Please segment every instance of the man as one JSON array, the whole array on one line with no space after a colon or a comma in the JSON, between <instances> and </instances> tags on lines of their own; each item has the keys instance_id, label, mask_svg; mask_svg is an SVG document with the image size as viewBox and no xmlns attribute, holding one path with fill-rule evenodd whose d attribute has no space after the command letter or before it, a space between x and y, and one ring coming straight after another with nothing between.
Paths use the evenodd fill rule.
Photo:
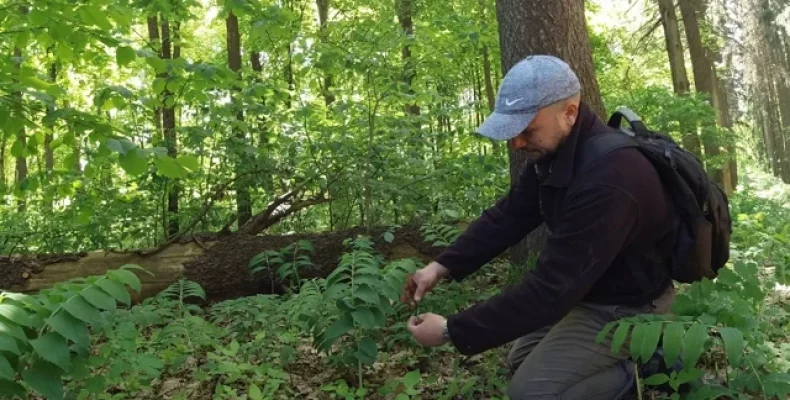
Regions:
<instances>
[{"instance_id":1,"label":"man","mask_svg":"<svg viewBox=\"0 0 790 400\"><path fill-rule=\"evenodd\" d=\"M448 318L429 313L410 318L407 327L417 342L426 346L454 345L462 354L471 355L515 341L507 360L514 373L508 392L510 399L618 399L632 387L634 374L626 343L619 355L611 352L611 336L599 346L594 338L608 322L640 313L666 313L675 293L669 273L677 218L650 162L635 148L619 149L581 166L588 138L613 131L580 100L580 80L566 63L552 56L536 55L522 60L506 74L498 92L495 110L478 129L479 134L497 140L510 140L512 148L524 153L528 160L508 194L487 210L435 261L406 278L402 300L413 306L445 276L461 281L545 222L550 235L538 259L536 270L526 275L522 282L485 301Z\"/></svg>"}]
</instances>

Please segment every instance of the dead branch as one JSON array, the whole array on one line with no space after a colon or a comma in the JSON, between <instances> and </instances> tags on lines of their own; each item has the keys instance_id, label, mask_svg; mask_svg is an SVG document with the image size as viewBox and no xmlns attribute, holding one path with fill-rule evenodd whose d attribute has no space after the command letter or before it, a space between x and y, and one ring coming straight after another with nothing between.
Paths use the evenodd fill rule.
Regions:
<instances>
[{"instance_id":1,"label":"dead branch","mask_svg":"<svg viewBox=\"0 0 790 400\"><path fill-rule=\"evenodd\" d=\"M137 254L141 256L149 256L158 253L179 240L187 233L193 230L197 225L208 213L216 201L221 198L228 187L240 179L249 175L266 171L266 169L255 169L257 170L250 171L240 174L218 186L207 200L206 202L197 215L189 224L156 248L148 251L137 251Z\"/></svg>"},{"instance_id":2,"label":"dead branch","mask_svg":"<svg viewBox=\"0 0 790 400\"><path fill-rule=\"evenodd\" d=\"M239 233L250 235L254 235L261 232L285 218L303 209L330 201L331 200L322 196L296 202L287 206L287 208L281 207L286 201L275 201L263 212L258 214L245 224L239 231ZM277 200L280 200L284 197L282 196ZM276 203L278 205L272 208Z\"/></svg>"}]
</instances>

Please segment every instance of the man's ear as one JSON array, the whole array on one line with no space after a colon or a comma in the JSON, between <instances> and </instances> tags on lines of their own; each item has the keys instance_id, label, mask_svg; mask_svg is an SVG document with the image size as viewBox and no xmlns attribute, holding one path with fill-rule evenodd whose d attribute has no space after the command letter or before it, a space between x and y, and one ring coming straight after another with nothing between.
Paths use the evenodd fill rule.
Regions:
<instances>
[{"instance_id":1,"label":"man's ear","mask_svg":"<svg viewBox=\"0 0 790 400\"><path fill-rule=\"evenodd\" d=\"M569 101L566 105L564 109L562 117L564 121L569 128L575 124L579 109L579 105L573 101Z\"/></svg>"}]
</instances>

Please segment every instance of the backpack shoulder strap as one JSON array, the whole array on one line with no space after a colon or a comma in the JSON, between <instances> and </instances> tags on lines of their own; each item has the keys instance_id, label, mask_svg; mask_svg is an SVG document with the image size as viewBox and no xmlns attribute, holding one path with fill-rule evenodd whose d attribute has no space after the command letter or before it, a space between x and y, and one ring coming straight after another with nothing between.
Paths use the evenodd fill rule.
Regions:
<instances>
[{"instance_id":1,"label":"backpack shoulder strap","mask_svg":"<svg viewBox=\"0 0 790 400\"><path fill-rule=\"evenodd\" d=\"M639 147L638 141L627 133L622 131L615 133L604 133L596 135L585 141L579 162L579 171L586 169L592 163L597 159L618 149L630 147Z\"/></svg>"}]
</instances>

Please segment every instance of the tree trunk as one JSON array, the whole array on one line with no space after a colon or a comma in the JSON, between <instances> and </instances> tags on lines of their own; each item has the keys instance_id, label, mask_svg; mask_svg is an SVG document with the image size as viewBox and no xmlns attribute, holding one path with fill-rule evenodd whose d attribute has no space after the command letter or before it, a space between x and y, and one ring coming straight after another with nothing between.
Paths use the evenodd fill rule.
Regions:
<instances>
[{"instance_id":1,"label":"tree trunk","mask_svg":"<svg viewBox=\"0 0 790 400\"><path fill-rule=\"evenodd\" d=\"M606 113L595 74L582 0L562 0L539 2L526 2L518 0L501 0L497 2L502 71L503 75L514 65L528 55L537 54L548 54L556 56L566 61L579 77L582 87L582 99L595 113L604 118ZM547 229L541 227L512 249L511 254L514 262L522 262L538 253L547 238ZM518 153L510 151L511 179L513 181L526 159Z\"/></svg>"},{"instance_id":2,"label":"tree trunk","mask_svg":"<svg viewBox=\"0 0 790 400\"><path fill-rule=\"evenodd\" d=\"M45 170L48 177L52 174L54 167L54 157L53 150L51 146L54 134L54 123L52 128L47 130L45 134L44 146L45 150ZM57 66L55 62L53 62L50 67L50 79L53 84L56 83L57 77ZM55 109L54 104L49 106L47 112L50 114L54 113Z\"/></svg>"},{"instance_id":3,"label":"tree trunk","mask_svg":"<svg viewBox=\"0 0 790 400\"><path fill-rule=\"evenodd\" d=\"M665 41L673 84L674 92L679 96L686 95L690 89L690 85L685 64L685 59L675 7L674 0L659 0L658 3L661 15L661 19L664 31ZM695 131L683 133L682 143L685 148L699 157L701 157L701 150L702 146L699 136Z\"/></svg>"},{"instance_id":4,"label":"tree trunk","mask_svg":"<svg viewBox=\"0 0 790 400\"><path fill-rule=\"evenodd\" d=\"M679 95L683 95L689 92L690 86L685 65L685 60L675 8L674 0L658 0L659 10L660 10L670 68L673 82L674 92Z\"/></svg>"},{"instance_id":5,"label":"tree trunk","mask_svg":"<svg viewBox=\"0 0 790 400\"><path fill-rule=\"evenodd\" d=\"M175 110L175 98L170 90L166 89L163 93L164 107L162 110L162 120L163 134L168 155L173 158L177 158L177 140ZM168 191L167 224L167 237L169 238L178 233L179 229L179 223L178 219L179 209L179 188L180 184L177 179L173 179ZM162 18L161 28L162 50L162 59L169 60L175 58L173 53L169 22L166 18ZM176 48L180 49L180 45Z\"/></svg>"},{"instance_id":6,"label":"tree trunk","mask_svg":"<svg viewBox=\"0 0 790 400\"><path fill-rule=\"evenodd\" d=\"M241 49L237 17L231 12L226 21L227 37L227 46L229 67L236 73L239 79L241 76ZM238 226L241 227L252 217L251 202L248 179L243 178L236 181L236 197L238 220ZM237 121L244 122L244 117L242 101L239 96L240 88L234 86L235 95L232 96L234 107L237 111L236 116ZM246 158L243 151L239 150L236 168L236 176L244 174L246 166L244 161ZM238 139L240 144L245 143L247 139L244 131L239 126L233 125L234 136Z\"/></svg>"},{"instance_id":7,"label":"tree trunk","mask_svg":"<svg viewBox=\"0 0 790 400\"><path fill-rule=\"evenodd\" d=\"M26 132L24 124L20 124L19 130L17 132L17 142L20 144L16 146L22 149L23 154L21 156L17 155L16 158L15 184L19 185L22 181L26 179L28 174L28 170L27 161L25 155L27 145L26 138ZM16 112L15 118L22 120L24 116L23 100L22 91L13 92L13 94ZM26 207L25 195L19 199L17 207L18 212L24 212ZM14 56L17 60L21 60L22 56L22 50L15 47L14 50ZM17 62L16 67L17 71L21 66ZM26 9L22 8L23 14L26 14Z\"/></svg>"},{"instance_id":8,"label":"tree trunk","mask_svg":"<svg viewBox=\"0 0 790 400\"><path fill-rule=\"evenodd\" d=\"M150 44L156 48L154 48L162 58L162 45L160 39L158 18L155 14L147 18L147 24ZM155 137L162 134L162 107L158 105L154 111L154 121ZM159 73L158 77L162 77Z\"/></svg>"},{"instance_id":9,"label":"tree trunk","mask_svg":"<svg viewBox=\"0 0 790 400\"><path fill-rule=\"evenodd\" d=\"M318 10L319 20L319 39L322 43L326 43L327 37L328 12L329 6L329 0L316 0L316 5ZM325 72L323 85L322 86L322 91L326 106L328 107L335 101L335 96L332 92L333 81L333 77L331 73Z\"/></svg>"},{"instance_id":10,"label":"tree trunk","mask_svg":"<svg viewBox=\"0 0 790 400\"><path fill-rule=\"evenodd\" d=\"M680 0L679 4L685 27L693 68L696 92L706 94L714 108L718 110L716 91L717 84L716 73L713 64L710 50L703 46L700 29L700 21L704 22L706 5L703 0ZM719 146L715 137L703 137L703 144L706 157L713 158L720 154ZM708 172L716 182L724 186L724 175L721 168L708 168Z\"/></svg>"},{"instance_id":11,"label":"tree trunk","mask_svg":"<svg viewBox=\"0 0 790 400\"><path fill-rule=\"evenodd\" d=\"M403 71L403 82L408 95L413 95L414 91L412 87L413 81L416 75L416 66L412 57L411 51L411 47L408 42L412 40L413 34L413 11L414 7L413 0L396 0L396 9L397 17L403 32L407 38L407 43L402 49ZM414 104L407 104L405 106L405 111L407 115L415 116L420 114L420 109L418 105Z\"/></svg>"}]
</instances>

